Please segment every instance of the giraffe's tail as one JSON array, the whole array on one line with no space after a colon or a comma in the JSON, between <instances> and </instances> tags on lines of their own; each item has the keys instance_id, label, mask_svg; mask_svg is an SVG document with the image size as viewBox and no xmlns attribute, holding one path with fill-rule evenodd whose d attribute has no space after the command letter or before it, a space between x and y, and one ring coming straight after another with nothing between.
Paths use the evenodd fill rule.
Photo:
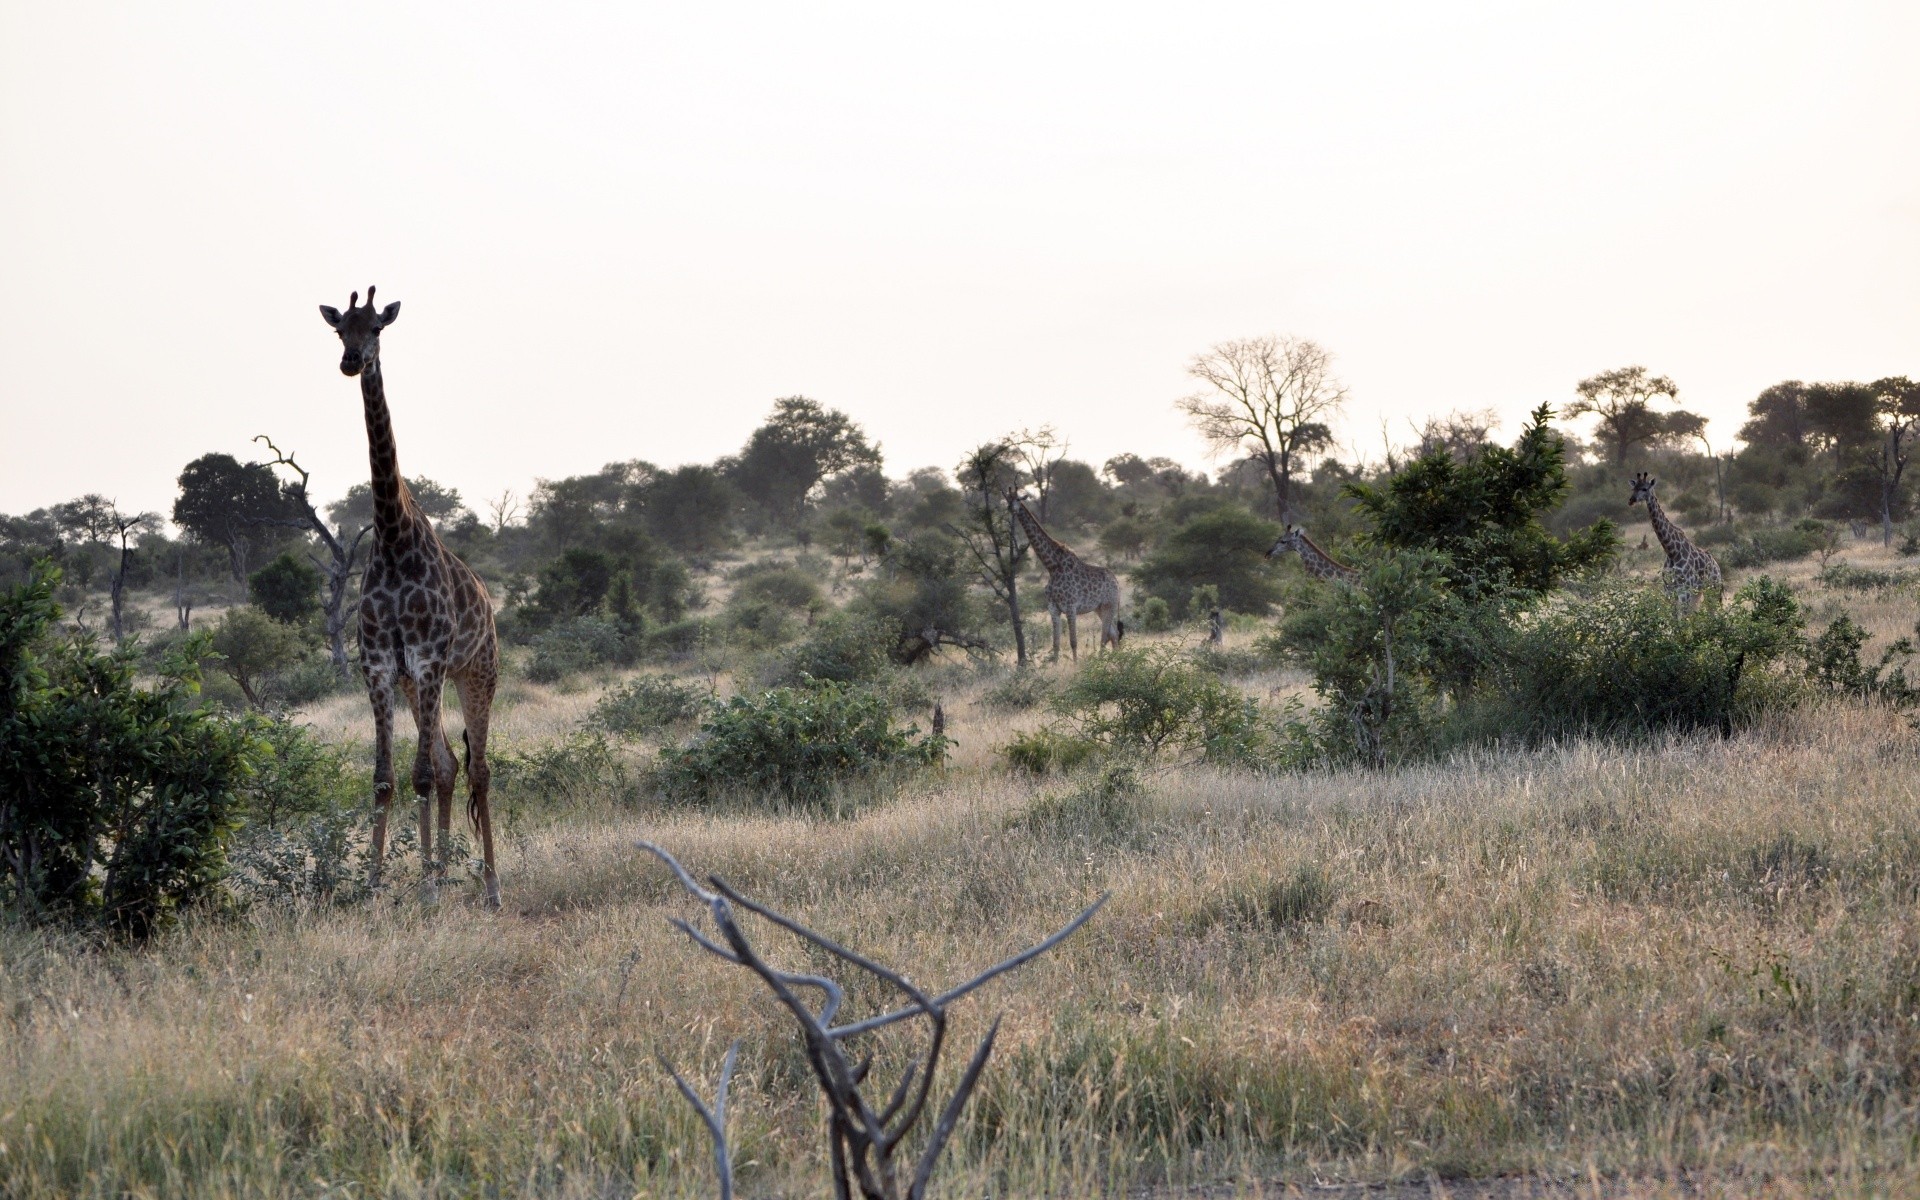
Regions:
<instances>
[{"instance_id":1,"label":"giraffe's tail","mask_svg":"<svg viewBox=\"0 0 1920 1200\"><path fill-rule=\"evenodd\" d=\"M479 827L478 801L474 791L471 767L472 757L472 745L469 731L463 728L462 733L464 766L467 772L469 792L467 806L467 814L471 826L477 831Z\"/></svg>"}]
</instances>

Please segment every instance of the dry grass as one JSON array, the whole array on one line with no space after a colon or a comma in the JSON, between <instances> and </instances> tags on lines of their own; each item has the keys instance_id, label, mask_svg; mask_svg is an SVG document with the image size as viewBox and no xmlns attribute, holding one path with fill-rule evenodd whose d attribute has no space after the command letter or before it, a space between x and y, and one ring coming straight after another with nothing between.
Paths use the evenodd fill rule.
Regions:
<instances>
[{"instance_id":1,"label":"dry grass","mask_svg":"<svg viewBox=\"0 0 1920 1200\"><path fill-rule=\"evenodd\" d=\"M1087 1196L1210 1184L1205 1195L1280 1195L1317 1179L1506 1178L1484 1194L1733 1195L1879 1195L1920 1191L1914 1132L1920 1076L1920 746L1901 717L1845 704L1776 721L1741 736L1632 746L1579 744L1397 770L1260 777L1171 768L1129 797L1005 774L994 748L1043 715L986 708L981 680L956 669L935 677L961 747L947 775L851 820L603 808L517 827L503 852L508 911L488 917L467 888L428 911L404 893L354 908L199 918L147 951L101 950L55 934L0 929L0 1193L21 1197L155 1195L711 1195L705 1142L653 1055L710 1077L729 1039L745 1038L735 1136L749 1195L820 1195L818 1110L789 1028L746 978L693 950L662 919L691 909L631 844L641 835L930 983L955 977L1046 931L1102 890L1115 899L1081 936L971 1002L962 1035L1004 1010L1002 1042L940 1180L942 1195ZM596 696L517 686L498 728L532 741L573 727ZM1907 632L1911 597L1846 601L1880 637ZM308 714L332 736L358 739L356 700Z\"/></svg>"}]
</instances>

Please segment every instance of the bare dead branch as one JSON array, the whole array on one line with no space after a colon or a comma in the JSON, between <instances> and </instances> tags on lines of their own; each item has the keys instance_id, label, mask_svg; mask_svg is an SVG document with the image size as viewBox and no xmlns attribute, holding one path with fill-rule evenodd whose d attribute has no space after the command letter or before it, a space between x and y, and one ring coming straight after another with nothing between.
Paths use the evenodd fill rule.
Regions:
<instances>
[{"instance_id":1,"label":"bare dead branch","mask_svg":"<svg viewBox=\"0 0 1920 1200\"><path fill-rule=\"evenodd\" d=\"M736 1039L730 1046L723 1063L713 1105L707 1106L696 1091L663 1057L657 1060L667 1071L685 1098L706 1125L713 1143L720 1200L731 1200L733 1193L731 1157L726 1137L726 1106L729 1087L741 1043Z\"/></svg>"},{"instance_id":2,"label":"bare dead branch","mask_svg":"<svg viewBox=\"0 0 1920 1200\"><path fill-rule=\"evenodd\" d=\"M997 1035L998 1021L980 1043L953 1094L948 1097L904 1192L892 1156L928 1107L947 1033L947 1004L1052 948L1086 922L1106 901L1105 895L1048 938L935 997L898 972L737 891L715 874L704 887L670 854L651 842L638 845L667 865L686 892L706 905L719 936L715 939L679 917L669 921L703 949L754 972L799 1024L808 1061L827 1104L827 1139L835 1196L851 1198L856 1187L863 1200L893 1200L923 1196L935 1164L983 1070ZM827 977L784 971L765 961L737 921L736 906L900 991L912 1003L896 1011L838 1028L831 1025L845 998L840 985ZM845 1042L854 1036L917 1017L927 1020L927 1042L904 1066L883 1107L876 1111L860 1090L871 1081L872 1055L851 1064ZM724 1161L725 1081L733 1066L731 1051L716 1105L710 1110L676 1073L673 1079L713 1133L725 1189L731 1186ZM796 989L816 989L823 998L817 1012L802 1000Z\"/></svg>"}]
</instances>

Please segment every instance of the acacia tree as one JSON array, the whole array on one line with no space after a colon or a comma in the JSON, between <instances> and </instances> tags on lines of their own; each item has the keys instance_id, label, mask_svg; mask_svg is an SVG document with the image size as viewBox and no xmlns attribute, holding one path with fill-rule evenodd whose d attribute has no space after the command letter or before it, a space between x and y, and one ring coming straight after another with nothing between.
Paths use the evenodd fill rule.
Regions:
<instances>
[{"instance_id":1,"label":"acacia tree","mask_svg":"<svg viewBox=\"0 0 1920 1200\"><path fill-rule=\"evenodd\" d=\"M115 501L93 493L55 507L56 518L63 529L77 534L90 543L108 546L118 543L117 564L110 577L111 612L113 635L116 645L124 641L123 610L124 587L133 552L131 542L135 534L159 527L160 514L149 512L129 514L118 509Z\"/></svg>"},{"instance_id":2,"label":"acacia tree","mask_svg":"<svg viewBox=\"0 0 1920 1200\"><path fill-rule=\"evenodd\" d=\"M345 653L344 631L352 609L347 602L347 592L353 575L361 542L372 529L370 520L349 538L344 523L337 531L330 529L314 507L309 492L309 473L296 462L291 452L281 451L267 435L258 435L254 441L263 442L276 455L267 466L288 468L297 475L297 482L287 485L286 496L299 516L292 518L273 518L270 523L311 529L327 552L326 560L310 555L324 576L325 588L322 598L323 619L331 660L344 681L351 681L351 669ZM331 511L339 511L343 504L336 504Z\"/></svg>"},{"instance_id":3,"label":"acacia tree","mask_svg":"<svg viewBox=\"0 0 1920 1200\"><path fill-rule=\"evenodd\" d=\"M1265 469L1273 488L1277 515L1284 521L1292 516L1291 480L1312 455L1334 444L1329 420L1344 406L1348 390L1332 373L1333 354L1314 341L1297 337L1269 335L1220 343L1191 360L1187 373L1209 389L1176 402L1216 453L1243 452Z\"/></svg>"},{"instance_id":4,"label":"acacia tree","mask_svg":"<svg viewBox=\"0 0 1920 1200\"><path fill-rule=\"evenodd\" d=\"M771 517L792 529L800 525L808 496L825 479L864 465L878 468L883 460L879 448L869 444L864 431L845 414L802 395L777 399L766 421L755 430L737 457L728 463L728 472L740 492L763 507Z\"/></svg>"},{"instance_id":5,"label":"acacia tree","mask_svg":"<svg viewBox=\"0 0 1920 1200\"><path fill-rule=\"evenodd\" d=\"M180 493L171 512L174 523L201 541L222 546L228 551L230 569L235 583L244 585L247 578L247 560L254 531L262 522L297 516L289 507L274 473L266 464L241 464L229 454L210 453L188 464L178 479Z\"/></svg>"},{"instance_id":6,"label":"acacia tree","mask_svg":"<svg viewBox=\"0 0 1920 1200\"><path fill-rule=\"evenodd\" d=\"M1006 607L1014 636L1017 663L1023 667L1028 660L1018 593L1018 575L1030 548L1018 538L1018 526L1005 493L1021 483L1020 451L1012 437L978 446L954 470L965 495L967 512L964 524L949 524L946 529L962 541L973 561L978 580Z\"/></svg>"},{"instance_id":7,"label":"acacia tree","mask_svg":"<svg viewBox=\"0 0 1920 1200\"><path fill-rule=\"evenodd\" d=\"M1685 410L1655 411L1655 402L1677 403L1677 387L1669 377L1651 375L1646 367L1636 365L1604 372L1579 382L1576 387L1579 398L1566 408L1567 417L1596 416L1596 434L1609 448L1615 466L1623 465L1635 447L1680 444L1696 438L1705 428L1705 418Z\"/></svg>"},{"instance_id":8,"label":"acacia tree","mask_svg":"<svg viewBox=\"0 0 1920 1200\"><path fill-rule=\"evenodd\" d=\"M1879 483L1880 511L1884 545L1891 546L1893 513L1898 501L1902 478L1912 453L1912 440L1920 421L1920 385L1905 377L1886 377L1869 386L1875 400L1875 411L1881 442L1870 462Z\"/></svg>"},{"instance_id":9,"label":"acacia tree","mask_svg":"<svg viewBox=\"0 0 1920 1200\"><path fill-rule=\"evenodd\" d=\"M1049 424L1035 430L1023 430L1009 439L1009 444L1032 486L1037 501L1038 517L1044 524L1053 518L1048 505L1054 489L1056 472L1066 453L1068 443Z\"/></svg>"}]
</instances>

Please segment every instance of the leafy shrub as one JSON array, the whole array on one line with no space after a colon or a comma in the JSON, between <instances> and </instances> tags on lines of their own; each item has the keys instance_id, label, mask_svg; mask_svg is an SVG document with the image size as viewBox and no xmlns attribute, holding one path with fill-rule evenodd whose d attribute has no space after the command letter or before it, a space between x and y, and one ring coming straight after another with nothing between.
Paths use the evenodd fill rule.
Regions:
<instances>
[{"instance_id":1,"label":"leafy shrub","mask_svg":"<svg viewBox=\"0 0 1920 1200\"><path fill-rule=\"evenodd\" d=\"M710 710L696 735L684 745L661 750L657 782L671 796L710 800L728 793L779 797L794 803L817 807L827 804L837 786L889 772L943 762L948 741L937 735L920 736L918 726L897 727L888 701L876 692L832 681L814 681L801 686L775 688L754 696L738 696Z\"/></svg>"},{"instance_id":2,"label":"leafy shrub","mask_svg":"<svg viewBox=\"0 0 1920 1200\"><path fill-rule=\"evenodd\" d=\"M690 654L709 638L711 631L708 621L697 618L685 618L654 627L647 635L645 645L648 655L658 657L669 657Z\"/></svg>"},{"instance_id":3,"label":"leafy shrub","mask_svg":"<svg viewBox=\"0 0 1920 1200\"><path fill-rule=\"evenodd\" d=\"M244 809L244 788L263 750L252 720L235 720L193 703L204 638L189 639L163 667L152 690L136 688L131 652L100 653L90 637L57 633L59 569L42 563L25 584L0 595L0 899L29 917L59 917L102 922L125 935L142 938L163 926L180 910L213 894L225 873L227 842Z\"/></svg>"},{"instance_id":4,"label":"leafy shrub","mask_svg":"<svg viewBox=\"0 0 1920 1200\"><path fill-rule=\"evenodd\" d=\"M589 725L617 737L641 736L695 720L706 707L711 694L708 689L663 676L642 676L607 692L596 704L588 719Z\"/></svg>"},{"instance_id":5,"label":"leafy shrub","mask_svg":"<svg viewBox=\"0 0 1920 1200\"><path fill-rule=\"evenodd\" d=\"M317 568L291 552L285 552L249 577L249 595L254 605L273 619L290 624L297 624L316 616L321 610L320 595L321 575Z\"/></svg>"},{"instance_id":6,"label":"leafy shrub","mask_svg":"<svg viewBox=\"0 0 1920 1200\"><path fill-rule=\"evenodd\" d=\"M840 612L820 622L805 639L782 656L769 682L778 685L796 685L807 679L847 683L871 683L885 676L890 665L888 628L877 618L860 613Z\"/></svg>"},{"instance_id":7,"label":"leafy shrub","mask_svg":"<svg viewBox=\"0 0 1920 1200\"><path fill-rule=\"evenodd\" d=\"M1136 582L1146 593L1167 603L1177 616L1196 616L1188 608L1197 585L1215 587L1216 602L1242 612L1266 614L1279 597L1279 586L1266 566L1265 554L1281 531L1280 527L1258 517L1236 505L1225 505L1204 513L1176 531L1135 573Z\"/></svg>"},{"instance_id":8,"label":"leafy shrub","mask_svg":"<svg viewBox=\"0 0 1920 1200\"><path fill-rule=\"evenodd\" d=\"M1157 596L1150 596L1138 605L1136 611L1136 618L1142 631L1150 633L1164 632L1172 627L1173 621L1171 608L1165 599Z\"/></svg>"},{"instance_id":9,"label":"leafy shrub","mask_svg":"<svg viewBox=\"0 0 1920 1200\"><path fill-rule=\"evenodd\" d=\"M1099 753L1101 748L1090 740L1065 734L1048 726L1019 733L1000 750L1011 768L1042 776L1058 772L1063 773L1075 770Z\"/></svg>"},{"instance_id":10,"label":"leafy shrub","mask_svg":"<svg viewBox=\"0 0 1920 1200\"><path fill-rule=\"evenodd\" d=\"M284 700L281 678L301 661L309 647L295 628L275 620L257 608L243 605L229 610L214 631L211 643L219 671L237 685L250 706L261 710Z\"/></svg>"},{"instance_id":11,"label":"leafy shrub","mask_svg":"<svg viewBox=\"0 0 1920 1200\"><path fill-rule=\"evenodd\" d=\"M361 874L353 868L353 851L369 811L363 800L370 790L352 768L344 750L320 741L306 728L281 718L259 723L265 750L244 790L245 822L232 840L228 884L241 898L259 902L323 902L356 898Z\"/></svg>"},{"instance_id":12,"label":"leafy shrub","mask_svg":"<svg viewBox=\"0 0 1920 1200\"><path fill-rule=\"evenodd\" d=\"M1729 546L1718 558L1724 567L1731 569L1752 569L1778 562L1795 561L1806 557L1822 547L1828 537L1828 525L1814 518L1805 518L1788 527L1780 527L1757 530Z\"/></svg>"},{"instance_id":13,"label":"leafy shrub","mask_svg":"<svg viewBox=\"0 0 1920 1200\"><path fill-rule=\"evenodd\" d=\"M1168 754L1221 763L1257 766L1278 751L1277 731L1250 698L1197 665L1176 647L1158 647L1104 653L1089 661L1053 700L1054 710L1074 726L1073 735L1111 752L1136 753L1150 758Z\"/></svg>"},{"instance_id":14,"label":"leafy shrub","mask_svg":"<svg viewBox=\"0 0 1920 1200\"><path fill-rule=\"evenodd\" d=\"M1804 622L1800 607L1786 588L1763 576L1745 585L1725 606L1679 615L1668 595L1653 589L1615 590L1553 608L1517 626L1500 683L1497 726L1539 734L1643 732L1664 729L1732 729L1770 707L1791 701L1795 681L1792 669L1803 645L1799 631Z\"/></svg>"},{"instance_id":15,"label":"leafy shrub","mask_svg":"<svg viewBox=\"0 0 1920 1200\"><path fill-rule=\"evenodd\" d=\"M522 749L506 748L489 752L492 773L492 798L511 823L533 808L575 807L585 802L621 798L628 790L628 771L604 735L597 730L585 730L568 737Z\"/></svg>"},{"instance_id":16,"label":"leafy shrub","mask_svg":"<svg viewBox=\"0 0 1920 1200\"><path fill-rule=\"evenodd\" d=\"M1056 837L1083 837L1102 844L1122 840L1139 828L1147 814L1137 770L1128 762L1115 762L1071 790L1061 794L1043 796L1011 823L1012 827L1034 829Z\"/></svg>"},{"instance_id":17,"label":"leafy shrub","mask_svg":"<svg viewBox=\"0 0 1920 1200\"><path fill-rule=\"evenodd\" d=\"M1224 923L1248 928L1287 931L1325 921L1339 896L1335 884L1317 864L1297 865L1290 874L1279 878L1237 879L1220 894L1210 898L1196 915L1195 924L1202 929Z\"/></svg>"},{"instance_id":18,"label":"leafy shrub","mask_svg":"<svg viewBox=\"0 0 1920 1200\"><path fill-rule=\"evenodd\" d=\"M1831 691L1881 699L1902 708L1920 701L1920 689L1907 680L1905 667L1916 651L1912 639L1900 638L1884 649L1879 665L1870 667L1861 662L1860 654L1870 634L1844 613L1828 625L1807 647L1807 659L1810 676L1816 685Z\"/></svg>"},{"instance_id":19,"label":"leafy shrub","mask_svg":"<svg viewBox=\"0 0 1920 1200\"><path fill-rule=\"evenodd\" d=\"M299 708L330 696L359 690L358 680L343 677L324 648L311 646L306 654L290 666L279 672L274 681L277 698L288 707Z\"/></svg>"},{"instance_id":20,"label":"leafy shrub","mask_svg":"<svg viewBox=\"0 0 1920 1200\"><path fill-rule=\"evenodd\" d=\"M1032 669L1016 669L983 692L982 702L986 707L1003 711L1026 711L1049 699L1053 695L1055 684L1051 677Z\"/></svg>"},{"instance_id":21,"label":"leafy shrub","mask_svg":"<svg viewBox=\"0 0 1920 1200\"><path fill-rule=\"evenodd\" d=\"M1823 567L1816 578L1821 585L1830 589L1858 592L1881 592L1909 586L1915 582L1916 573L1908 569L1884 570L1851 566L1843 561Z\"/></svg>"},{"instance_id":22,"label":"leafy shrub","mask_svg":"<svg viewBox=\"0 0 1920 1200\"><path fill-rule=\"evenodd\" d=\"M533 639L534 652L527 666L527 678L539 683L555 683L570 676L602 667L630 664L634 659L633 648L619 624L604 618L585 616L557 621Z\"/></svg>"}]
</instances>

